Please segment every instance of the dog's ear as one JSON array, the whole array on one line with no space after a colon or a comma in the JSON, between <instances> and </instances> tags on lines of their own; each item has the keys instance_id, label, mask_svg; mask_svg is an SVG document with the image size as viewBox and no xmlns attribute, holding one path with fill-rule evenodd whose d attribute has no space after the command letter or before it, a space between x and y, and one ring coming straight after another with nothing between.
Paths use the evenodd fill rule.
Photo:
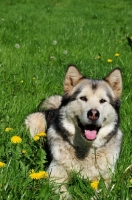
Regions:
<instances>
[{"instance_id":1,"label":"dog's ear","mask_svg":"<svg viewBox=\"0 0 132 200\"><path fill-rule=\"evenodd\" d=\"M64 85L64 91L65 93L69 93L72 89L78 82L83 76L82 75L78 69L73 65L69 65L65 76Z\"/></svg>"},{"instance_id":2,"label":"dog's ear","mask_svg":"<svg viewBox=\"0 0 132 200\"><path fill-rule=\"evenodd\" d=\"M106 81L107 81L113 90L116 97L119 98L120 98L122 91L122 76L120 68L118 68L114 69L111 73L110 71L110 74L103 79Z\"/></svg>"}]
</instances>

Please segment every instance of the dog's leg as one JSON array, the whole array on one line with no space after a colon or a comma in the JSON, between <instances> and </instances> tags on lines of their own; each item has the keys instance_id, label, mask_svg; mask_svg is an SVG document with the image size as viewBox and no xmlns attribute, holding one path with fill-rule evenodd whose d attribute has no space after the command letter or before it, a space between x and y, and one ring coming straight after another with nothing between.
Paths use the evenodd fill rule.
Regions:
<instances>
[{"instance_id":1,"label":"dog's leg","mask_svg":"<svg viewBox=\"0 0 132 200\"><path fill-rule=\"evenodd\" d=\"M29 115L28 115L26 119L25 120L26 128L30 130L30 133L33 138L37 133L41 132L45 132L46 130L47 125L46 124L45 115L43 113L37 112Z\"/></svg>"},{"instance_id":2,"label":"dog's leg","mask_svg":"<svg viewBox=\"0 0 132 200\"><path fill-rule=\"evenodd\" d=\"M60 200L66 199L65 200L71 199L71 197L67 190L66 185L68 180L68 176L67 171L62 167L64 166L59 165L54 161L52 161L47 171L49 174L50 181L56 182L55 183L55 191L56 193L60 193ZM57 188L58 186L58 190Z\"/></svg>"}]
</instances>

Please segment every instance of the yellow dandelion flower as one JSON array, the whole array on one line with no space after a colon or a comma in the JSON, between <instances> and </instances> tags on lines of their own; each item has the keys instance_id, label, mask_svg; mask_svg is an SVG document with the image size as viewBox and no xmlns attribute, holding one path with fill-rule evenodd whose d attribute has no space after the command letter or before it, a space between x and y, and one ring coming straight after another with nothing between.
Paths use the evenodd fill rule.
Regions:
<instances>
[{"instance_id":1,"label":"yellow dandelion flower","mask_svg":"<svg viewBox=\"0 0 132 200\"><path fill-rule=\"evenodd\" d=\"M37 135L36 135L32 138L36 141L37 141L41 138Z\"/></svg>"},{"instance_id":2,"label":"yellow dandelion flower","mask_svg":"<svg viewBox=\"0 0 132 200\"><path fill-rule=\"evenodd\" d=\"M46 133L45 132L42 132L35 134L40 137L46 137Z\"/></svg>"},{"instance_id":3,"label":"yellow dandelion flower","mask_svg":"<svg viewBox=\"0 0 132 200\"><path fill-rule=\"evenodd\" d=\"M101 59L101 56L99 55L96 57L99 59Z\"/></svg>"},{"instance_id":4,"label":"yellow dandelion flower","mask_svg":"<svg viewBox=\"0 0 132 200\"><path fill-rule=\"evenodd\" d=\"M5 163L0 161L0 168L5 167L6 164Z\"/></svg>"},{"instance_id":5,"label":"yellow dandelion flower","mask_svg":"<svg viewBox=\"0 0 132 200\"><path fill-rule=\"evenodd\" d=\"M98 188L99 182L98 180L91 182L91 187L95 190L99 189Z\"/></svg>"},{"instance_id":6,"label":"yellow dandelion flower","mask_svg":"<svg viewBox=\"0 0 132 200\"><path fill-rule=\"evenodd\" d=\"M132 179L130 179L130 184L132 184Z\"/></svg>"},{"instance_id":7,"label":"yellow dandelion flower","mask_svg":"<svg viewBox=\"0 0 132 200\"><path fill-rule=\"evenodd\" d=\"M8 132L13 130L13 128L7 127L6 129L5 127L5 132Z\"/></svg>"},{"instance_id":8,"label":"yellow dandelion flower","mask_svg":"<svg viewBox=\"0 0 132 200\"><path fill-rule=\"evenodd\" d=\"M42 179L43 178L48 178L48 173L44 171L39 171L39 173Z\"/></svg>"},{"instance_id":9,"label":"yellow dandelion flower","mask_svg":"<svg viewBox=\"0 0 132 200\"><path fill-rule=\"evenodd\" d=\"M110 63L112 62L112 59L107 59L107 62Z\"/></svg>"},{"instance_id":10,"label":"yellow dandelion flower","mask_svg":"<svg viewBox=\"0 0 132 200\"><path fill-rule=\"evenodd\" d=\"M132 36L130 36L131 41L132 40Z\"/></svg>"},{"instance_id":11,"label":"yellow dandelion flower","mask_svg":"<svg viewBox=\"0 0 132 200\"><path fill-rule=\"evenodd\" d=\"M30 177L30 178L38 180L38 179L47 178L48 178L48 173L44 171L40 171L36 173L35 174L34 170L31 170L29 175Z\"/></svg>"},{"instance_id":12,"label":"yellow dandelion flower","mask_svg":"<svg viewBox=\"0 0 132 200\"><path fill-rule=\"evenodd\" d=\"M22 142L22 138L18 136L14 136L12 137L11 138L11 142L15 144L17 143L21 143Z\"/></svg>"},{"instance_id":13,"label":"yellow dandelion flower","mask_svg":"<svg viewBox=\"0 0 132 200\"><path fill-rule=\"evenodd\" d=\"M24 155L26 152L26 150L23 149L22 152Z\"/></svg>"},{"instance_id":14,"label":"yellow dandelion flower","mask_svg":"<svg viewBox=\"0 0 132 200\"><path fill-rule=\"evenodd\" d=\"M121 55L119 53L115 53L115 56L118 57Z\"/></svg>"},{"instance_id":15,"label":"yellow dandelion flower","mask_svg":"<svg viewBox=\"0 0 132 200\"><path fill-rule=\"evenodd\" d=\"M25 81L21 80L20 82L23 83Z\"/></svg>"}]
</instances>

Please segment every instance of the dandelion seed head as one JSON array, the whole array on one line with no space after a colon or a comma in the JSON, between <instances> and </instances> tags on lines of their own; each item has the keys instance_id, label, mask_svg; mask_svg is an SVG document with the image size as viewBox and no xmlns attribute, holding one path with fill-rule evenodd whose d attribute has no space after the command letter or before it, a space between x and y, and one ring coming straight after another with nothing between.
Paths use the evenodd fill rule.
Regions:
<instances>
[{"instance_id":1,"label":"dandelion seed head","mask_svg":"<svg viewBox=\"0 0 132 200\"><path fill-rule=\"evenodd\" d=\"M69 51L65 50L64 49L63 54L67 55L69 53L67 52Z\"/></svg>"},{"instance_id":2,"label":"dandelion seed head","mask_svg":"<svg viewBox=\"0 0 132 200\"><path fill-rule=\"evenodd\" d=\"M20 47L20 45L19 44L15 44L15 48L19 49Z\"/></svg>"},{"instance_id":3,"label":"dandelion seed head","mask_svg":"<svg viewBox=\"0 0 132 200\"><path fill-rule=\"evenodd\" d=\"M55 45L57 44L57 41L55 39L52 44Z\"/></svg>"},{"instance_id":4,"label":"dandelion seed head","mask_svg":"<svg viewBox=\"0 0 132 200\"><path fill-rule=\"evenodd\" d=\"M55 57L54 56L50 56L50 60L51 59L55 60Z\"/></svg>"}]
</instances>

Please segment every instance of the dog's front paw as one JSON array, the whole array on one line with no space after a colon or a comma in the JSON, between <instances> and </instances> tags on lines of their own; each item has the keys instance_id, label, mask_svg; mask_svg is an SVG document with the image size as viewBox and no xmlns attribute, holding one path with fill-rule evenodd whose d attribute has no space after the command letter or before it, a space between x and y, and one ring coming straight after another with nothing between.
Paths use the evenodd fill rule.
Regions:
<instances>
[{"instance_id":1,"label":"dog's front paw","mask_svg":"<svg viewBox=\"0 0 132 200\"><path fill-rule=\"evenodd\" d=\"M71 200L72 198L72 196L67 192L63 192L65 193L60 194L60 196L59 200Z\"/></svg>"}]
</instances>

